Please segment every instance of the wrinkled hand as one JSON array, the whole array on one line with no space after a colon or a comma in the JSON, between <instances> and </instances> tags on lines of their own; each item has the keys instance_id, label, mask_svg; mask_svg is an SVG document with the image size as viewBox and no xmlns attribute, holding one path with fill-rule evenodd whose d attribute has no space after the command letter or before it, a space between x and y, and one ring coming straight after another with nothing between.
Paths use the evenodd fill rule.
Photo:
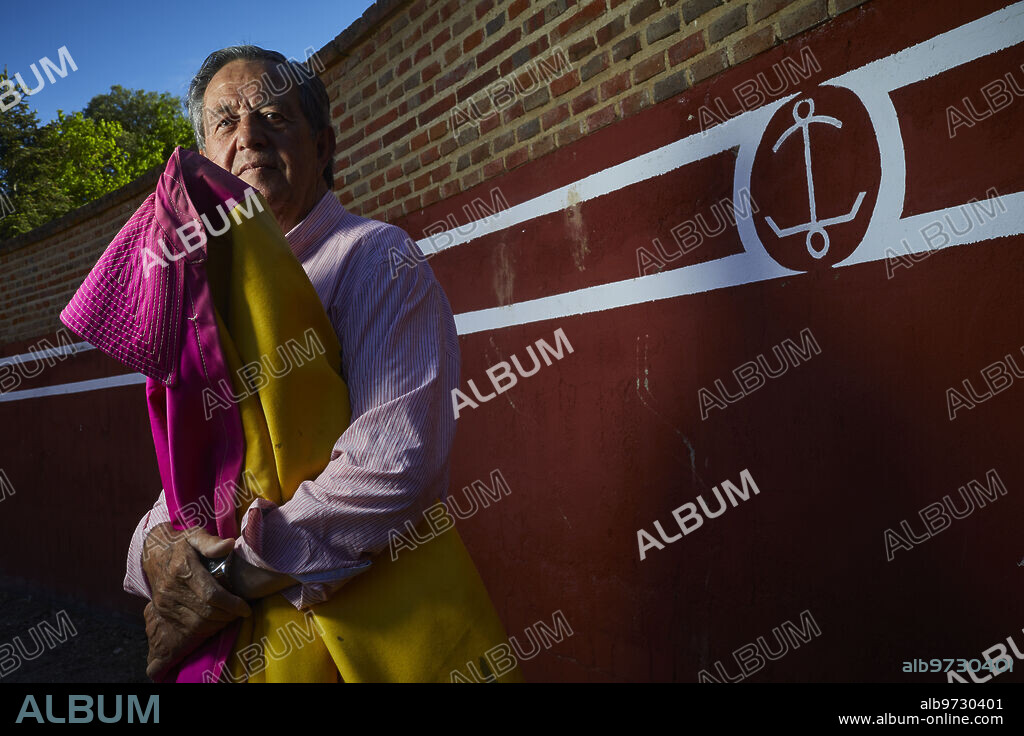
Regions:
<instances>
[{"instance_id":1,"label":"wrinkled hand","mask_svg":"<svg viewBox=\"0 0 1024 736\"><path fill-rule=\"evenodd\" d=\"M151 587L152 599L144 611L149 649L146 675L154 679L193 651L207 639L240 616L249 616L252 612L246 601L223 588L202 565L198 552L210 557L219 557L227 554L233 548L234 540L215 537L199 527L178 531L166 522L152 528L144 543L143 566Z\"/></svg>"}]
</instances>

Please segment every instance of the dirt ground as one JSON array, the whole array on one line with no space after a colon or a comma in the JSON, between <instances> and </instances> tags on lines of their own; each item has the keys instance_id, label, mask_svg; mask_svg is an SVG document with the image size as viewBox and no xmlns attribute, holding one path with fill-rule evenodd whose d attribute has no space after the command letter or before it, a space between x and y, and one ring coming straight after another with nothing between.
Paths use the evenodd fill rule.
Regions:
<instances>
[{"instance_id":1,"label":"dirt ground","mask_svg":"<svg viewBox=\"0 0 1024 736\"><path fill-rule=\"evenodd\" d=\"M147 646L145 632L141 621L132 621L123 615L88 606L35 590L29 590L7 580L0 583L0 655L7 654L9 644L16 657L0 661L0 683L97 683L110 682L149 683L145 673ZM40 632L39 625L46 620L55 632L60 630L57 615L61 610L65 611L77 635L70 636L62 643L50 638L48 647L37 657L27 661L19 653L12 639L18 636L22 650L32 655L40 646L29 630ZM39 643L45 640L41 633L37 633ZM16 669L13 663L23 659Z\"/></svg>"}]
</instances>

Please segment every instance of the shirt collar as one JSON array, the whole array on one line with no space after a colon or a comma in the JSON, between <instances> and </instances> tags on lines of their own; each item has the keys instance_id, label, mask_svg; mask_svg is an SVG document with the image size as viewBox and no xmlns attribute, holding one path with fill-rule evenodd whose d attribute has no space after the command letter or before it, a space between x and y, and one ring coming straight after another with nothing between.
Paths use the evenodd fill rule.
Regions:
<instances>
[{"instance_id":1,"label":"shirt collar","mask_svg":"<svg viewBox=\"0 0 1024 736\"><path fill-rule=\"evenodd\" d=\"M297 258L302 256L307 250L323 241L329 234L335 230L347 213L346 209L338 200L332 191L328 191L314 207L307 216L287 233L285 237L291 249Z\"/></svg>"}]
</instances>

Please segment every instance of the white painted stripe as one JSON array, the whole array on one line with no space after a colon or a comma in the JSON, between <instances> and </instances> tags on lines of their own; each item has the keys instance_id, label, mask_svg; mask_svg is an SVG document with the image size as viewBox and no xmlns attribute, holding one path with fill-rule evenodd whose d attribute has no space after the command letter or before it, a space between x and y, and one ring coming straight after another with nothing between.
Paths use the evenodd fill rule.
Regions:
<instances>
[{"instance_id":1,"label":"white painted stripe","mask_svg":"<svg viewBox=\"0 0 1024 736\"><path fill-rule=\"evenodd\" d=\"M505 306L454 315L458 334L462 335L572 315L584 314L802 274L784 268L768 257L762 247L750 247L751 224L741 234L747 252L672 271L600 285ZM611 193L739 145L741 158L752 158L750 133L764 127L773 112L789 98L740 115L702 134L695 134L505 210L500 218L483 218L472 224L467 235L459 233L466 225L416 242L424 253L438 252ZM934 38L826 81L858 90L871 112L867 94L879 101L891 91L1024 41L1024 0ZM929 250L920 232L925 226L946 216L963 218L962 205L904 219L892 218L880 189L878 206L860 247L836 268L885 259L889 248L902 255L907 251L899 242L905 239L911 253ZM1024 192L989 200L1000 205L1000 214L959 237L952 235L948 248L1024 232ZM0 402L63 393L71 393L146 382L141 373L111 378L1 394ZM892 224L885 237L871 237L883 227L883 220ZM443 237L452 241L442 248L434 247L431 240ZM896 137L893 131L879 131L880 137ZM902 143L889 142L902 154ZM23 356L0 360L9 363Z\"/></svg>"},{"instance_id":2,"label":"white painted stripe","mask_svg":"<svg viewBox=\"0 0 1024 736\"><path fill-rule=\"evenodd\" d=\"M42 351L34 352L29 352L17 355L0 358L0 365L15 363L19 363L23 364L29 360L36 362L40 359L59 357L95 349L92 345L86 342L82 342L71 345L62 345L58 347L48 348Z\"/></svg>"},{"instance_id":3,"label":"white painted stripe","mask_svg":"<svg viewBox=\"0 0 1024 736\"><path fill-rule=\"evenodd\" d=\"M766 111L762 107L731 119L702 133L692 135L502 211L498 219L485 219L419 240L417 244L423 253L431 254L471 242L485 236L630 186L739 145L737 133L749 123L745 118ZM1024 1L1018 3L892 55L869 63L823 83L844 86L864 86L883 93L914 83L1024 41ZM451 241L442 246L433 245L437 240ZM468 230L464 236L459 230Z\"/></svg>"},{"instance_id":4,"label":"white painted stripe","mask_svg":"<svg viewBox=\"0 0 1024 736\"><path fill-rule=\"evenodd\" d=\"M878 238L865 242L847 259L843 261L842 266L886 259L895 255L901 256L975 243L1024 233L1024 191L969 204L960 205L933 212L920 214L899 220L894 231L885 239ZM928 237L939 238L939 231L926 232L933 224L939 224L944 235L942 242L934 248L929 246ZM966 231L959 235L954 232L958 229Z\"/></svg>"},{"instance_id":5,"label":"white painted stripe","mask_svg":"<svg viewBox=\"0 0 1024 736\"><path fill-rule=\"evenodd\" d=\"M455 315L457 332L463 335L550 319L590 313L786 277L802 278L805 274L784 268L769 258L749 253L741 253L713 261L666 272L596 286L506 306L475 311ZM887 247L893 250L888 255L906 255L907 251L899 242L904 238L914 253L930 250L920 231L948 214L958 228L965 222L962 205L935 212L918 215L899 222L900 229L888 239L864 243L852 256L832 268L840 268L862 263L885 260ZM974 225L967 233L957 237L947 225L944 230L950 238L949 247L971 244L991 239L1024 233L1024 192L981 202L987 207L997 206L995 218Z\"/></svg>"},{"instance_id":6,"label":"white painted stripe","mask_svg":"<svg viewBox=\"0 0 1024 736\"><path fill-rule=\"evenodd\" d=\"M134 373L103 378L49 386L5 393L0 393L0 403L56 395L78 393L98 390L115 387L143 384L147 381L146 376L138 373Z\"/></svg>"},{"instance_id":7,"label":"white painted stripe","mask_svg":"<svg viewBox=\"0 0 1024 736\"><path fill-rule=\"evenodd\" d=\"M825 82L849 87L861 97L875 126L882 159L882 179L873 217L857 250L835 268L885 259L887 253L907 253L900 240L906 239L912 253L928 249L921 232L924 227L948 215L958 223L963 223L962 205L903 219L898 216L904 199L905 165L903 145L889 92L1024 41L1024 1ZM589 313L800 274L784 268L769 259L756 234L752 219L738 223L745 252L716 261L513 304L455 315L457 331L461 335L544 320ZM754 151L770 118L791 96L738 116L712 128L707 136L698 133L608 170L620 177L617 188L623 188L667 170L668 161L662 160L660 168L647 159L657 153L662 159L691 161L738 145L734 199L739 202L739 191L749 188ZM951 247L1024 232L1024 193L1000 196L988 203L999 203L998 216L958 237L949 232ZM532 209L544 214L544 195L521 205L525 211ZM595 180L599 174L583 179L578 184ZM717 144L707 145L715 132ZM555 192L574 189L575 184Z\"/></svg>"},{"instance_id":8,"label":"white painted stripe","mask_svg":"<svg viewBox=\"0 0 1024 736\"><path fill-rule=\"evenodd\" d=\"M683 166L703 159L737 145L728 127L723 125L712 129L702 136L694 136L670 143L660 148L586 177L571 184L549 192L500 212L500 216L481 219L471 224L466 234L459 233L468 226L463 226L419 240L416 244L424 254L433 254L476 240L486 235L504 230L545 215L559 212L573 205L594 199L657 176L668 173ZM441 238L452 241L442 246L436 246L432 243Z\"/></svg>"},{"instance_id":9,"label":"white painted stripe","mask_svg":"<svg viewBox=\"0 0 1024 736\"><path fill-rule=\"evenodd\" d=\"M600 285L511 305L455 315L457 332L462 335L555 318L589 313L628 306L758 281L773 279L796 274L766 258L753 261L749 254L743 253L681 269Z\"/></svg>"},{"instance_id":10,"label":"white painted stripe","mask_svg":"<svg viewBox=\"0 0 1024 736\"><path fill-rule=\"evenodd\" d=\"M887 92L921 81L987 55L994 53L1024 41L1024 1L1012 5L889 56L869 63L835 78L830 83L847 86L854 77L869 76L878 88Z\"/></svg>"}]
</instances>

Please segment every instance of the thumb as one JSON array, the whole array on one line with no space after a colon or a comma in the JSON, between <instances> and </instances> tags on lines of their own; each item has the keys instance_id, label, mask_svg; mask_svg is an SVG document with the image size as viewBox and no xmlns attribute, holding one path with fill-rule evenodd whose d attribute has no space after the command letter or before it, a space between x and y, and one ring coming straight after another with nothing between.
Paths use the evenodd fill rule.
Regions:
<instances>
[{"instance_id":1,"label":"thumb","mask_svg":"<svg viewBox=\"0 0 1024 736\"><path fill-rule=\"evenodd\" d=\"M211 534L201 527L193 527L186 531L188 542L198 551L207 557L214 558L223 557L230 553L234 546L234 538L221 538Z\"/></svg>"}]
</instances>

